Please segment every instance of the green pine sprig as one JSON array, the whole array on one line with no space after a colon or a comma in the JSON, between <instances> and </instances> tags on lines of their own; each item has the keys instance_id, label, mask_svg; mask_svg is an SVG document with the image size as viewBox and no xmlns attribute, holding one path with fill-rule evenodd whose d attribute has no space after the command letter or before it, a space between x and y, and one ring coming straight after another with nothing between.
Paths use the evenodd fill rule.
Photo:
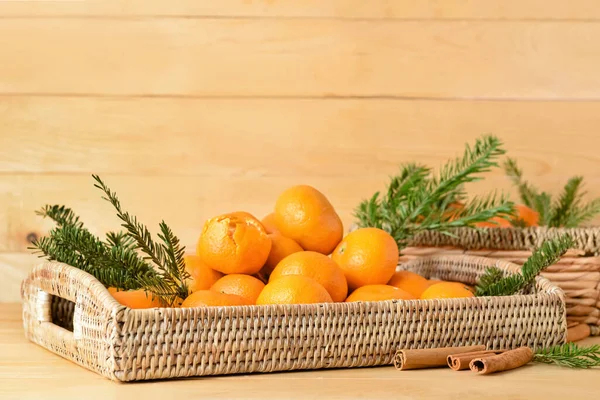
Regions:
<instances>
[{"instance_id":1,"label":"green pine sprig","mask_svg":"<svg viewBox=\"0 0 600 400\"><path fill-rule=\"evenodd\" d=\"M568 235L564 235L558 238L546 241L537 249L531 255L523 265L520 272L506 276L499 268L495 267L488 268L480 279L476 287L476 296L506 296L515 294L520 292L533 284L536 278L544 269L558 261L573 245L572 239Z\"/></svg>"},{"instance_id":2,"label":"green pine sprig","mask_svg":"<svg viewBox=\"0 0 600 400\"><path fill-rule=\"evenodd\" d=\"M482 197L478 197L467 200L463 185L482 179L480 175L498 166L497 159L505 152L499 139L494 136L484 136L476 141L472 147L467 145L463 155L444 164L436 176L428 166L411 163L402 165L399 173L391 178L385 193L377 192L368 199L361 202L354 212L359 227L376 227L387 231L393 236L401 248L407 246L411 239L420 232L428 230L435 230L451 235L451 230L459 227L472 226L476 223L486 221L495 216L510 217L514 212L514 205L503 195L492 193ZM458 201L464 203L464 208L457 210L451 206Z\"/></svg>"},{"instance_id":3,"label":"green pine sprig","mask_svg":"<svg viewBox=\"0 0 600 400\"><path fill-rule=\"evenodd\" d=\"M80 220L80 217L75 214L72 209L68 208L63 205L46 205L40 210L35 212L36 214L45 218L49 218L56 222L58 226L72 225L78 228L83 228L83 224Z\"/></svg>"},{"instance_id":4,"label":"green pine sprig","mask_svg":"<svg viewBox=\"0 0 600 400\"><path fill-rule=\"evenodd\" d=\"M184 255L185 249L163 220L160 224L161 233L157 236L162 240L160 244L155 243L147 226L139 222L136 217L123 210L120 202L115 192L111 191L98 175L92 175L96 182L95 186L104 193L103 199L112 204L130 237L134 240L138 249L145 254L145 259L150 261L157 267L159 276L163 278L161 282L143 282L145 286L167 300L168 304L173 304L178 298L185 299L189 293L186 281L190 276L185 267Z\"/></svg>"},{"instance_id":5,"label":"green pine sprig","mask_svg":"<svg viewBox=\"0 0 600 400\"><path fill-rule=\"evenodd\" d=\"M600 345L593 345L585 347L578 346L574 343L566 343L566 344L554 346L536 351L533 358L534 362L556 365L569 368L584 369L600 367Z\"/></svg>"},{"instance_id":6,"label":"green pine sprig","mask_svg":"<svg viewBox=\"0 0 600 400\"><path fill-rule=\"evenodd\" d=\"M57 227L50 231L48 236L33 241L31 249L42 257L71 265L90 273L106 286L126 290L142 288L139 278L150 279L156 275L153 269L142 260L133 249L104 242L84 228L82 223L68 223L79 220L74 219L66 220L58 218ZM72 211L66 207L62 210L70 215L75 215ZM47 215L52 218L53 213ZM113 233L109 235L119 236Z\"/></svg>"},{"instance_id":7,"label":"green pine sprig","mask_svg":"<svg viewBox=\"0 0 600 400\"><path fill-rule=\"evenodd\" d=\"M514 159L508 158L504 164L504 169L506 174L517 188L521 202L539 213L539 225L551 227L562 227L573 228L587 222L592 219L600 213L600 198L595 199L586 204L583 203L583 199L587 193L583 191L583 177L576 176L568 180L561 193L553 200L552 195L544 191L540 191L532 185L524 180L522 171Z\"/></svg>"},{"instance_id":8,"label":"green pine sprig","mask_svg":"<svg viewBox=\"0 0 600 400\"><path fill-rule=\"evenodd\" d=\"M68 207L56 205L45 205L37 214L55 221L57 225L47 236L34 241L31 248L42 257L66 263L90 273L106 286L124 290L143 289L159 299L163 304L172 305L179 299L186 299L188 292L186 281L190 276L185 267L184 256L185 248L164 221L160 224L159 237L163 243L157 244L153 241L149 230L134 217L122 211L120 203L115 193L110 190L98 176L94 175L96 186L105 192L105 199L111 202L116 209L127 231L121 232L108 232L105 242L86 229L78 216Z\"/></svg>"}]
</instances>

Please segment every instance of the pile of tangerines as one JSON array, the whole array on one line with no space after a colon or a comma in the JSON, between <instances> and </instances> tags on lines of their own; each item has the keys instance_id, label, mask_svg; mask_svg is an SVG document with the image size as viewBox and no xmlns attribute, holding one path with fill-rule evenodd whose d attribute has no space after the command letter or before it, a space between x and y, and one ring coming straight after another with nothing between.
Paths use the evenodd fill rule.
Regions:
<instances>
[{"instance_id":1,"label":"pile of tangerines","mask_svg":"<svg viewBox=\"0 0 600 400\"><path fill-rule=\"evenodd\" d=\"M360 228L343 237L344 229L340 218L327 198L312 186L300 185L285 190L276 200L274 212L260 220L249 213L238 211L211 218L205 224L197 244L196 253L185 256L186 267L191 277L187 283L191 294L182 302L181 307L327 303L338 302L376 301L395 299L421 299L473 297L472 288L461 283L430 280L410 271L396 271L399 255L399 249L393 237L383 230L375 228ZM133 308L157 307L156 302L141 294L135 302L119 296L124 292L111 292L118 300Z\"/></svg>"}]
</instances>

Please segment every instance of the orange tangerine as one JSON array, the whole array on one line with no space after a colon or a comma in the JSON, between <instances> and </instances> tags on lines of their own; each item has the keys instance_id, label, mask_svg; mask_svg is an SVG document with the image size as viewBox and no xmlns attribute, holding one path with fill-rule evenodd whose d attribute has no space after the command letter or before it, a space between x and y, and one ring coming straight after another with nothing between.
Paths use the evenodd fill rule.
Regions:
<instances>
[{"instance_id":1,"label":"orange tangerine","mask_svg":"<svg viewBox=\"0 0 600 400\"><path fill-rule=\"evenodd\" d=\"M492 218L488 221L475 223L476 228L477 227L498 228L503 228L512 227L512 225L510 221L504 218L497 216Z\"/></svg>"},{"instance_id":2,"label":"orange tangerine","mask_svg":"<svg viewBox=\"0 0 600 400\"><path fill-rule=\"evenodd\" d=\"M197 253L205 264L209 267L225 274L231 274L235 273L252 275L258 272L267 260L271 247L271 241L261 223L249 213L243 212L236 212L218 216L208 220L205 224L197 246Z\"/></svg>"},{"instance_id":3,"label":"orange tangerine","mask_svg":"<svg viewBox=\"0 0 600 400\"><path fill-rule=\"evenodd\" d=\"M539 213L531 208L523 204L519 204L514 206L515 208L517 217L516 218L523 221L526 226L530 227L539 225Z\"/></svg>"},{"instance_id":4,"label":"orange tangerine","mask_svg":"<svg viewBox=\"0 0 600 400\"><path fill-rule=\"evenodd\" d=\"M296 241L303 249L318 252L326 255L330 254L343 237L343 228L342 221L329 201L319 190L307 185L299 185L286 189L278 198L275 205L275 220L277 228L283 235Z\"/></svg>"},{"instance_id":5,"label":"orange tangerine","mask_svg":"<svg viewBox=\"0 0 600 400\"><path fill-rule=\"evenodd\" d=\"M270 277L269 282L279 279L283 276L294 275L301 275L309 277L315 280L327 290L334 302L342 302L346 298L348 290L346 279L343 272L339 266L329 257L320 253L311 251L304 251L294 253L284 258L273 271Z\"/></svg>"},{"instance_id":6,"label":"orange tangerine","mask_svg":"<svg viewBox=\"0 0 600 400\"><path fill-rule=\"evenodd\" d=\"M262 225L264 226L265 230L268 234L279 233L279 231L277 228L275 220L275 213L271 213L267 215L261 220Z\"/></svg>"},{"instance_id":7,"label":"orange tangerine","mask_svg":"<svg viewBox=\"0 0 600 400\"><path fill-rule=\"evenodd\" d=\"M248 305L249 303L242 297L230 294L221 293L210 290L200 290L193 293L186 298L181 305L182 308L198 307L225 306L233 306Z\"/></svg>"},{"instance_id":8,"label":"orange tangerine","mask_svg":"<svg viewBox=\"0 0 600 400\"><path fill-rule=\"evenodd\" d=\"M265 287L259 296L256 303L257 305L276 304L301 304L324 303L334 302L326 289L315 280L306 276L298 275L287 275L269 282Z\"/></svg>"},{"instance_id":9,"label":"orange tangerine","mask_svg":"<svg viewBox=\"0 0 600 400\"><path fill-rule=\"evenodd\" d=\"M368 285L360 287L350 294L346 300L346 302L369 301L380 301L396 299L400 299L407 300L416 299L416 297L406 291L393 286L376 284L378 285Z\"/></svg>"},{"instance_id":10,"label":"orange tangerine","mask_svg":"<svg viewBox=\"0 0 600 400\"><path fill-rule=\"evenodd\" d=\"M350 233L341 241L332 254L332 259L339 265L347 279L349 289L352 290L365 285L378 284L387 284L394 274L398 261L399 253L397 244L393 237L383 230L376 228L360 228Z\"/></svg>"},{"instance_id":11,"label":"orange tangerine","mask_svg":"<svg viewBox=\"0 0 600 400\"><path fill-rule=\"evenodd\" d=\"M133 309L143 309L159 307L164 307L161 301L156 297L153 298L152 294L142 289L123 291L111 287L107 289L115 299L121 304Z\"/></svg>"},{"instance_id":12,"label":"orange tangerine","mask_svg":"<svg viewBox=\"0 0 600 400\"><path fill-rule=\"evenodd\" d=\"M425 290L421 295L421 299L433 299L456 298L474 297L473 292L466 285L456 282L443 282L432 285Z\"/></svg>"},{"instance_id":13,"label":"orange tangerine","mask_svg":"<svg viewBox=\"0 0 600 400\"><path fill-rule=\"evenodd\" d=\"M223 277L213 284L210 290L222 293L234 295L241 297L249 304L255 304L259 295L266 285L263 282L256 278L248 275L238 274L231 274Z\"/></svg>"},{"instance_id":14,"label":"orange tangerine","mask_svg":"<svg viewBox=\"0 0 600 400\"><path fill-rule=\"evenodd\" d=\"M208 289L219 279L224 276L223 274L210 268L204 264L199 256L192 254L188 254L184 256L185 263L185 267L190 276L186 281L190 294L198 290L204 290Z\"/></svg>"},{"instance_id":15,"label":"orange tangerine","mask_svg":"<svg viewBox=\"0 0 600 400\"><path fill-rule=\"evenodd\" d=\"M403 290L411 294L417 298L419 298L421 295L430 285L429 281L425 278L413 272L407 271L398 271L393 275L388 284Z\"/></svg>"},{"instance_id":16,"label":"orange tangerine","mask_svg":"<svg viewBox=\"0 0 600 400\"><path fill-rule=\"evenodd\" d=\"M302 247L292 239L283 236L279 233L274 233L267 235L270 237L272 244L268 258L260 272L264 275L269 276L280 261L291 254L303 251Z\"/></svg>"}]
</instances>

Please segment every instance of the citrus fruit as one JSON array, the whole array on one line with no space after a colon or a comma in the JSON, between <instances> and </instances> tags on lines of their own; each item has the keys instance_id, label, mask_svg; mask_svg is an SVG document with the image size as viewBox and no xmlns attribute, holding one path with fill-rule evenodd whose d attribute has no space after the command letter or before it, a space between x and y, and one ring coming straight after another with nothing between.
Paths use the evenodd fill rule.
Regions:
<instances>
[{"instance_id":1,"label":"citrus fruit","mask_svg":"<svg viewBox=\"0 0 600 400\"><path fill-rule=\"evenodd\" d=\"M287 189L278 197L275 207L275 218L276 226L283 235L296 241L304 249L329 255L343 237L342 221L327 198L319 191L309 185L299 185Z\"/></svg>"},{"instance_id":2,"label":"citrus fruit","mask_svg":"<svg viewBox=\"0 0 600 400\"><path fill-rule=\"evenodd\" d=\"M243 212L236 212L218 216L208 220L205 224L197 246L197 253L205 264L209 267L220 272L227 274L239 273L244 274L255 274L261 269L268 257L271 247L271 241L261 223L249 213Z\"/></svg>"},{"instance_id":3,"label":"citrus fruit","mask_svg":"<svg viewBox=\"0 0 600 400\"><path fill-rule=\"evenodd\" d=\"M111 287L107 289L115 299L121 304L133 309L144 309L158 307L164 307L163 303L156 297L153 298L152 294L142 289L125 291L116 289Z\"/></svg>"},{"instance_id":4,"label":"citrus fruit","mask_svg":"<svg viewBox=\"0 0 600 400\"><path fill-rule=\"evenodd\" d=\"M503 228L512 227L512 225L510 221L504 218L498 216L492 218L488 221L478 222L474 224L476 227L499 228Z\"/></svg>"},{"instance_id":5,"label":"citrus fruit","mask_svg":"<svg viewBox=\"0 0 600 400\"><path fill-rule=\"evenodd\" d=\"M473 293L467 286L457 282L441 282L430 286L421 294L421 299L432 299L455 298L474 297Z\"/></svg>"},{"instance_id":6,"label":"citrus fruit","mask_svg":"<svg viewBox=\"0 0 600 400\"><path fill-rule=\"evenodd\" d=\"M395 299L411 300L417 298L408 292L390 285L385 285L378 284L374 285L368 285L360 287L350 294L345 302L370 301L379 301Z\"/></svg>"},{"instance_id":7,"label":"citrus fruit","mask_svg":"<svg viewBox=\"0 0 600 400\"><path fill-rule=\"evenodd\" d=\"M301 304L324 303L331 303L333 301L327 290L314 279L300 275L287 275L269 282L265 287L259 296L256 302L257 305L276 304Z\"/></svg>"},{"instance_id":8,"label":"citrus fruit","mask_svg":"<svg viewBox=\"0 0 600 400\"><path fill-rule=\"evenodd\" d=\"M271 213L267 215L261 220L261 222L265 229L268 234L277 233L279 232L276 225L275 218L275 213Z\"/></svg>"},{"instance_id":9,"label":"citrus fruit","mask_svg":"<svg viewBox=\"0 0 600 400\"><path fill-rule=\"evenodd\" d=\"M539 213L526 205L518 204L515 207L515 216L507 220L499 216L490 219L489 221L476 223L475 226L480 227L508 227L525 225L527 227L539 226ZM496 224L492 223L496 221Z\"/></svg>"},{"instance_id":10,"label":"citrus fruit","mask_svg":"<svg viewBox=\"0 0 600 400\"><path fill-rule=\"evenodd\" d=\"M394 274L398 261L399 253L397 244L393 237L383 230L376 228L360 228L350 233L341 241L332 254L332 259L337 263L344 273L350 290L366 285L375 284L386 284Z\"/></svg>"},{"instance_id":11,"label":"citrus fruit","mask_svg":"<svg viewBox=\"0 0 600 400\"><path fill-rule=\"evenodd\" d=\"M255 304L257 298L263 289L265 285L263 282L256 278L248 275L238 274L231 274L223 277L216 282L212 286L210 290L221 293L234 295L244 298L248 304Z\"/></svg>"},{"instance_id":12,"label":"citrus fruit","mask_svg":"<svg viewBox=\"0 0 600 400\"><path fill-rule=\"evenodd\" d=\"M273 233L268 235L270 237L272 244L270 252L266 262L261 271L262 274L268 276L282 259L283 259L289 255L294 253L303 251L302 247L292 239L283 236L279 233Z\"/></svg>"},{"instance_id":13,"label":"citrus fruit","mask_svg":"<svg viewBox=\"0 0 600 400\"><path fill-rule=\"evenodd\" d=\"M430 285L429 281L425 278L413 272L407 271L399 271L394 274L388 283L388 285L396 287L405 291L411 294L417 298L419 298L425 289L427 289Z\"/></svg>"},{"instance_id":14,"label":"citrus fruit","mask_svg":"<svg viewBox=\"0 0 600 400\"><path fill-rule=\"evenodd\" d=\"M517 204L519 205L515 205L516 219L523 221L526 226L530 227L539 225L539 213L531 208L527 206L522 204Z\"/></svg>"},{"instance_id":15,"label":"citrus fruit","mask_svg":"<svg viewBox=\"0 0 600 400\"><path fill-rule=\"evenodd\" d=\"M203 263L199 256L191 254L184 255L184 258L186 271L190 274L190 278L186 279L186 284L190 292L191 293L196 291L209 289L215 282L223 276L223 274L210 268Z\"/></svg>"},{"instance_id":16,"label":"citrus fruit","mask_svg":"<svg viewBox=\"0 0 600 400\"><path fill-rule=\"evenodd\" d=\"M429 279L428 282L428 287L435 284L439 283L444 282L443 280L433 279Z\"/></svg>"},{"instance_id":17,"label":"citrus fruit","mask_svg":"<svg viewBox=\"0 0 600 400\"><path fill-rule=\"evenodd\" d=\"M304 251L294 253L282 259L273 271L270 276L269 282L279 279L283 276L294 275L300 275L309 277L315 280L327 290L334 302L342 302L346 298L348 290L346 279L342 270L330 257L314 251Z\"/></svg>"},{"instance_id":18,"label":"citrus fruit","mask_svg":"<svg viewBox=\"0 0 600 400\"><path fill-rule=\"evenodd\" d=\"M193 293L186 298L181 305L182 308L209 306L230 306L249 305L249 303L242 297L230 294L221 293L210 290L200 290Z\"/></svg>"}]
</instances>

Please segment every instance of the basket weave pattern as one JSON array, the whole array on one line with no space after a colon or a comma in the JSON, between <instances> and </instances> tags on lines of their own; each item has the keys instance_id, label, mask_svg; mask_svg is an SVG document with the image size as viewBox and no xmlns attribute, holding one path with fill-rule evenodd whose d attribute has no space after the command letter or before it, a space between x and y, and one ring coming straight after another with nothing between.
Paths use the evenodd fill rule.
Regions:
<instances>
[{"instance_id":1,"label":"basket weave pattern","mask_svg":"<svg viewBox=\"0 0 600 400\"><path fill-rule=\"evenodd\" d=\"M560 261L548 268L542 275L564 290L567 309L567 315L569 322L585 323L600 326L600 256L600 228L575 228L571 229L551 228L534 228L520 229L502 228L477 231L473 229L456 229L453 237L432 231L421 234L410 244L415 247L403 249L401 260L406 261L419 257L437 255L455 255L466 254L500 259L522 265L531 254L532 249L541 245L545 240L557 237L566 233L572 237L575 243L574 249L563 256ZM599 332L595 328L593 332Z\"/></svg>"},{"instance_id":2,"label":"basket weave pattern","mask_svg":"<svg viewBox=\"0 0 600 400\"><path fill-rule=\"evenodd\" d=\"M119 304L97 280L87 273L61 263L49 262L35 268L22 285L24 328L29 339L64 357L114 380L127 381L196 376L327 368L389 365L397 349L485 344L491 348L512 348L525 345L537 348L562 343L566 340L566 318L563 292L544 278L537 279L534 293L511 296L436 300L395 300L379 302L302 305L189 308L159 308L144 310L133 310ZM516 271L519 267L508 262L468 256L443 256L415 260L399 267L431 277L474 283L487 266L496 265L506 271ZM68 329L72 318L72 332Z\"/></svg>"}]
</instances>

